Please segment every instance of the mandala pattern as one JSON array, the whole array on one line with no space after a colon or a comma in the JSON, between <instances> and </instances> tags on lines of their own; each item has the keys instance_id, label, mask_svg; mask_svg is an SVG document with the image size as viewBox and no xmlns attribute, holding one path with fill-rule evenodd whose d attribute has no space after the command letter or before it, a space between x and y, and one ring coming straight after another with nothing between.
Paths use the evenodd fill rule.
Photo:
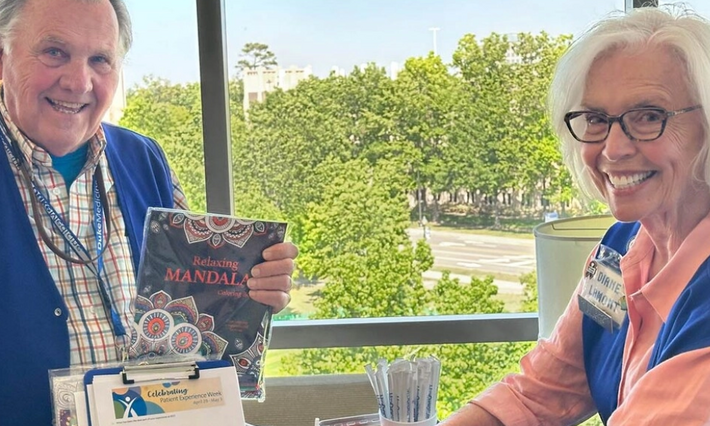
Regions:
<instances>
[{"instance_id":1,"label":"mandala pattern","mask_svg":"<svg viewBox=\"0 0 710 426\"><path fill-rule=\"evenodd\" d=\"M202 341L200 332L198 328L191 324L182 324L175 329L175 330L172 334L170 340L170 350L181 355L196 354L201 345Z\"/></svg>"},{"instance_id":2,"label":"mandala pattern","mask_svg":"<svg viewBox=\"0 0 710 426\"><path fill-rule=\"evenodd\" d=\"M172 209L156 209L150 211L142 261L139 269L137 297L133 306L135 319L132 324L129 356L140 361L160 356L191 357L195 355L215 359L231 359L238 373L242 398L263 399L263 360L269 339L271 315L268 310L251 302L245 289L241 287L247 278L246 272L259 262L264 248L284 240L287 223L242 219L224 215L202 214ZM230 312L243 308L242 313Z\"/></svg>"},{"instance_id":3,"label":"mandala pattern","mask_svg":"<svg viewBox=\"0 0 710 426\"><path fill-rule=\"evenodd\" d=\"M257 333L256 338L250 347L241 353L230 355L232 361L240 378L240 388L242 392L242 397L253 397L258 398L262 396L262 391L260 386L261 366L261 362L265 347L264 343L265 339L262 333Z\"/></svg>"},{"instance_id":4,"label":"mandala pattern","mask_svg":"<svg viewBox=\"0 0 710 426\"><path fill-rule=\"evenodd\" d=\"M160 309L156 309L149 312L140 319L139 326L142 334L151 340L160 340L166 337L172 327L173 323L172 318L168 312Z\"/></svg>"},{"instance_id":5,"label":"mandala pattern","mask_svg":"<svg viewBox=\"0 0 710 426\"><path fill-rule=\"evenodd\" d=\"M262 235L267 231L265 223L257 221L250 221L233 218L228 218L209 215L193 215L185 213L174 213L170 219L170 226L183 229L188 243L192 244L198 242L206 241L213 248L220 248L226 244L230 244L240 248L243 247L252 235ZM151 230L155 227L151 226Z\"/></svg>"},{"instance_id":6,"label":"mandala pattern","mask_svg":"<svg viewBox=\"0 0 710 426\"><path fill-rule=\"evenodd\" d=\"M209 355L221 359L229 343L214 332L214 319L211 315L198 313L193 297L180 298L173 300L165 291L159 291L147 298L137 295L135 318L132 329L131 340L130 357L141 359L173 354L184 355L192 354Z\"/></svg>"},{"instance_id":7,"label":"mandala pattern","mask_svg":"<svg viewBox=\"0 0 710 426\"><path fill-rule=\"evenodd\" d=\"M194 324L198 321L199 316L197 307L193 298L191 297L185 297L187 298L176 299L170 302L164 309L171 314L173 317L177 319L176 323L184 322Z\"/></svg>"}]
</instances>

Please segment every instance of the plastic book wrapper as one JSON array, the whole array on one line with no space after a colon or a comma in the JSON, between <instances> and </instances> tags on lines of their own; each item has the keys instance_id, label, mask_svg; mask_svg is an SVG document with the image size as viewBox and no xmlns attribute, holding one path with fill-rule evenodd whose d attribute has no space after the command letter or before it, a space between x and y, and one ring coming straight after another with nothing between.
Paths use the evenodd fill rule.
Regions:
<instances>
[{"instance_id":1,"label":"plastic book wrapper","mask_svg":"<svg viewBox=\"0 0 710 426\"><path fill-rule=\"evenodd\" d=\"M263 368L271 330L271 308L250 299L246 284L253 266L264 261L262 253L265 248L284 241L287 224L283 222L244 219L223 215L194 213L176 209L150 208L146 217L143 246L137 280L137 297L135 303L129 354L132 359L147 360L164 356L200 356L210 359L230 359L237 370L242 396L248 399L264 399Z\"/></svg>"},{"instance_id":2,"label":"plastic book wrapper","mask_svg":"<svg viewBox=\"0 0 710 426\"><path fill-rule=\"evenodd\" d=\"M50 370L49 375L52 407L54 422L54 426L77 426L76 397L82 398L84 389L83 380L84 374L93 367L87 365L67 368Z\"/></svg>"}]
</instances>

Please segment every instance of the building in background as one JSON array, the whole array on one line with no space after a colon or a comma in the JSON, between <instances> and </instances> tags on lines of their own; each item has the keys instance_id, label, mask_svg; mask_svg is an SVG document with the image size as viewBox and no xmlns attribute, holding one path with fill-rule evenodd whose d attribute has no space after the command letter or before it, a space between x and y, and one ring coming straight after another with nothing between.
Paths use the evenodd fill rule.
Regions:
<instances>
[{"instance_id":1,"label":"building in background","mask_svg":"<svg viewBox=\"0 0 710 426\"><path fill-rule=\"evenodd\" d=\"M522 64L522 57L515 52L511 46L506 52L506 59L507 63L512 64ZM513 33L509 33L507 36L508 41L511 45L516 43L519 41L518 34Z\"/></svg>"},{"instance_id":2,"label":"building in background","mask_svg":"<svg viewBox=\"0 0 710 426\"><path fill-rule=\"evenodd\" d=\"M299 68L292 66L286 70L279 67L271 68L265 68L261 67L244 71L243 79L244 90L243 105L245 113L253 103L263 101L268 93L273 91L278 88L285 91L295 88L299 82L313 75L312 67ZM391 62L388 71L388 75L393 81L401 70L400 65L396 62ZM333 66L330 72L330 76L336 76L345 77L349 74L344 69L337 66ZM370 64L364 63L359 66L360 70L364 71Z\"/></svg>"},{"instance_id":3,"label":"building in background","mask_svg":"<svg viewBox=\"0 0 710 426\"><path fill-rule=\"evenodd\" d=\"M345 77L347 74L344 69L339 67L336 65L334 65L331 69L330 76Z\"/></svg>"},{"instance_id":4,"label":"building in background","mask_svg":"<svg viewBox=\"0 0 710 426\"><path fill-rule=\"evenodd\" d=\"M401 69L399 65L399 63L393 61L390 64L389 76L391 80L396 80L399 73Z\"/></svg>"},{"instance_id":5,"label":"building in background","mask_svg":"<svg viewBox=\"0 0 710 426\"><path fill-rule=\"evenodd\" d=\"M267 93L279 88L285 91L294 88L302 80L306 79L312 75L312 68L308 66L304 68L297 68L293 66L287 69L277 67L268 69L262 67L246 70L243 77L244 91L243 107L246 112L252 103L263 101Z\"/></svg>"}]
</instances>

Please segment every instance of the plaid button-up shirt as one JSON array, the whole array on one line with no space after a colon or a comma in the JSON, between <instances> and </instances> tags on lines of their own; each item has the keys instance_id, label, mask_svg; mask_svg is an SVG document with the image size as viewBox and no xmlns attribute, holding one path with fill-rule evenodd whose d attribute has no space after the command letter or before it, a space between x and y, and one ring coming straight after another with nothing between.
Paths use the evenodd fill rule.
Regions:
<instances>
[{"instance_id":1,"label":"plaid button-up shirt","mask_svg":"<svg viewBox=\"0 0 710 426\"><path fill-rule=\"evenodd\" d=\"M52 159L48 152L25 137L10 120L6 107L0 97L0 114L10 130L11 137L15 139L27 164L32 164L32 173L38 188L92 256L97 254L96 238L93 227L94 213L92 199L94 168L99 167L103 175L108 198L111 226L111 235L104 253L102 279L109 290L113 307L119 315L125 329L130 332L130 324L133 320L131 304L135 296L135 278L130 247L112 176L104 152L106 141L102 128L89 142L86 165L68 189L61 174L52 168ZM31 205L31 189L21 177L19 169L12 165L14 175L30 221L33 225L37 242L53 279L68 308L68 325L71 353L71 365L100 363L118 360L118 348L127 342L115 336L106 309L99 292L99 281L87 266L66 261L55 254L42 240L36 228ZM44 228L55 245L75 257L62 235L55 230L47 213L42 210L41 214ZM175 208L187 209L187 203L176 176L172 173Z\"/></svg>"}]
</instances>

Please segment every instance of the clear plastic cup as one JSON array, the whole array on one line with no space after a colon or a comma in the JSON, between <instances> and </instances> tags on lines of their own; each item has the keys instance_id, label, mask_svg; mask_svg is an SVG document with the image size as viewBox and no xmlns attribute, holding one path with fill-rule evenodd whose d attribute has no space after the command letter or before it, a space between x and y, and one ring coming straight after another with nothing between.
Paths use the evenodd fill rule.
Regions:
<instances>
[{"instance_id":1,"label":"clear plastic cup","mask_svg":"<svg viewBox=\"0 0 710 426\"><path fill-rule=\"evenodd\" d=\"M380 425L383 426L435 426L437 423L437 417L433 416L430 418L422 421L412 422L405 422L395 421L385 418L380 414Z\"/></svg>"}]
</instances>

